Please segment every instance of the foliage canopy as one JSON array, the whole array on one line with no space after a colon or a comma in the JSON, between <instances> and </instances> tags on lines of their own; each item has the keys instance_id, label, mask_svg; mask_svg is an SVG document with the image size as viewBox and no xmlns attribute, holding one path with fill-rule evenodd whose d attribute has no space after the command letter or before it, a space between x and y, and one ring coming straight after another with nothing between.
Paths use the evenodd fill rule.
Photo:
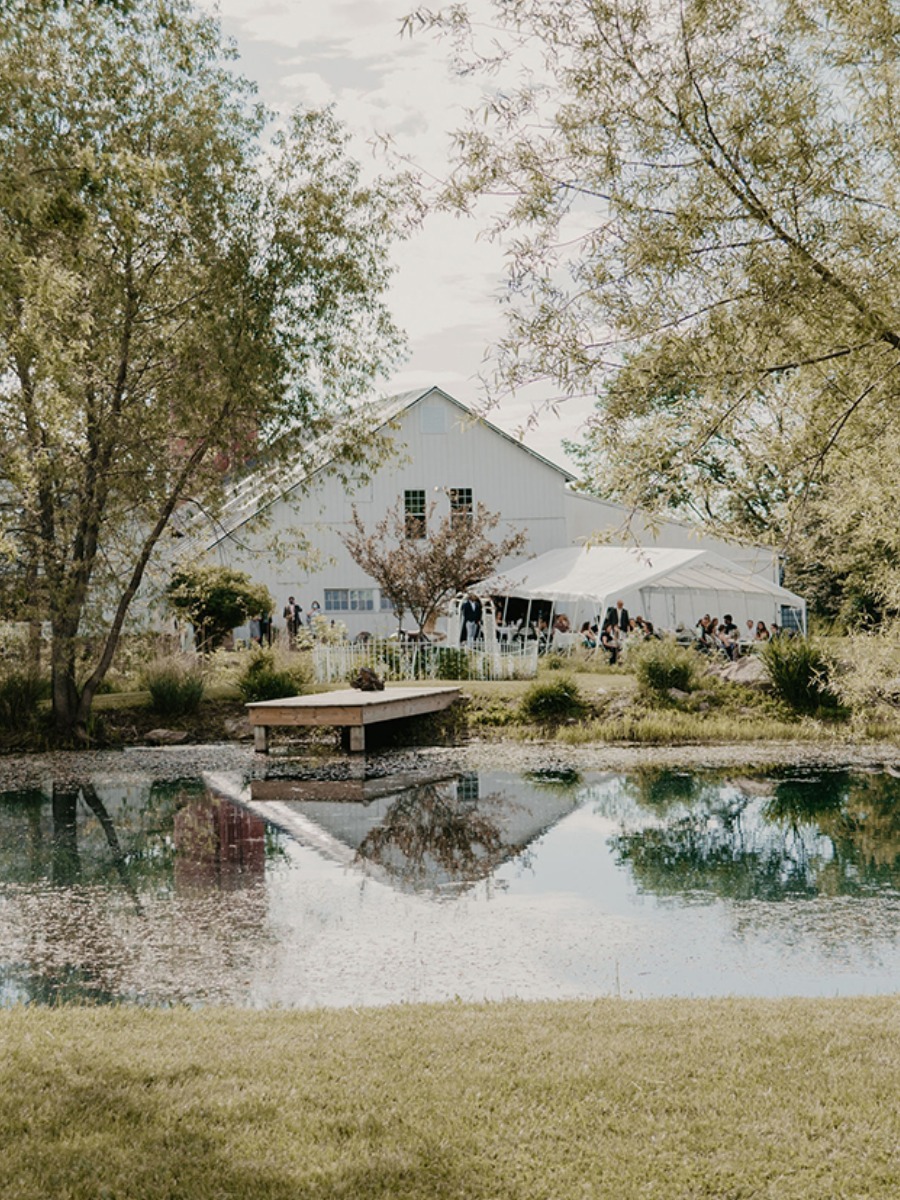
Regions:
<instances>
[{"instance_id":1,"label":"foliage canopy","mask_svg":"<svg viewBox=\"0 0 900 1200\"><path fill-rule=\"evenodd\" d=\"M897 97L900 93L900 11L891 0L787 0L666 3L662 0L495 0L490 24L478 23L467 3L410 15L408 27L428 26L451 38L458 67L485 72L487 98L456 137L457 167L438 203L470 211L478 196L492 195L493 231L509 247L508 332L496 349L498 390L540 381L566 395L600 396L580 457L588 476L609 495L657 510L668 507L754 538L793 539L800 558L865 584L883 601L900 604L898 522L883 518L872 493L886 492L890 515L898 505L896 411L900 357L900 229ZM865 553L847 554L846 537L863 525Z\"/></svg>"},{"instance_id":2,"label":"foliage canopy","mask_svg":"<svg viewBox=\"0 0 900 1200\"><path fill-rule=\"evenodd\" d=\"M395 202L392 188L366 184L345 152L345 135L329 111L295 113L262 154L266 117L247 82L233 73L216 23L183 0L139 0L126 4L33 5L15 0L0 7L0 418L4 435L0 447L0 583L7 616L43 616L52 628L51 667L56 728L63 736L83 736L94 694L109 667L123 624L176 509L190 498L214 512L230 471L253 459L301 454L394 359L401 340L383 304ZM100 631L97 655L76 678L76 639Z\"/></svg>"}]
</instances>

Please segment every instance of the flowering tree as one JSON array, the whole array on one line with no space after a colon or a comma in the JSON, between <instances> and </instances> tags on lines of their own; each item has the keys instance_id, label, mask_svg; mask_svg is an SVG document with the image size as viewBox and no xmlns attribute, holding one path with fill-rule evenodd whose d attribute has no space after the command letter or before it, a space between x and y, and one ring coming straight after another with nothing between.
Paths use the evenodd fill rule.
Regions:
<instances>
[{"instance_id":1,"label":"flowering tree","mask_svg":"<svg viewBox=\"0 0 900 1200\"><path fill-rule=\"evenodd\" d=\"M503 559L522 550L526 541L525 532L512 530L498 542L492 536L502 518L478 502L469 513L449 513L434 525L435 502L430 505L424 522L425 536L410 536L421 530L410 528L399 500L371 532L367 531L355 507L353 511L353 530L342 536L350 554L390 599L400 619L404 613L412 614L421 633L448 599L494 573Z\"/></svg>"}]
</instances>

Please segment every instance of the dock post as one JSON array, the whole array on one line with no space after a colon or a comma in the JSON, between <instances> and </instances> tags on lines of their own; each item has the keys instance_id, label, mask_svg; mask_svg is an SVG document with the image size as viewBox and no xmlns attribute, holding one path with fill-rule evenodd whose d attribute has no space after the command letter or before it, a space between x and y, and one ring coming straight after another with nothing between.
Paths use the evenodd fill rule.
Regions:
<instances>
[{"instance_id":1,"label":"dock post","mask_svg":"<svg viewBox=\"0 0 900 1200\"><path fill-rule=\"evenodd\" d=\"M268 727L261 725L256 725L254 728L254 748L257 753L268 753Z\"/></svg>"},{"instance_id":2,"label":"dock post","mask_svg":"<svg viewBox=\"0 0 900 1200\"><path fill-rule=\"evenodd\" d=\"M349 750L353 752L363 753L365 749L365 730L363 725L349 727Z\"/></svg>"}]
</instances>

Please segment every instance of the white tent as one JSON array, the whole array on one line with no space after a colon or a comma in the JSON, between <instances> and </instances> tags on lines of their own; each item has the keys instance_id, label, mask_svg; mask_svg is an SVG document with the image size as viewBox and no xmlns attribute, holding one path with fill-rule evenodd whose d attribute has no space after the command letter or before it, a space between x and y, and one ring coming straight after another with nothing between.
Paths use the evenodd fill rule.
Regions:
<instances>
[{"instance_id":1,"label":"white tent","mask_svg":"<svg viewBox=\"0 0 900 1200\"><path fill-rule=\"evenodd\" d=\"M625 548L605 546L559 548L521 563L478 584L478 594L514 598L551 605L556 613L566 612L573 629L578 629L583 621L602 618L607 608L621 598L632 616L642 615L660 629L675 629L679 623L691 629L705 612L720 618L729 613L743 630L747 619L806 630L806 604L800 596L711 551L661 548Z\"/></svg>"}]
</instances>

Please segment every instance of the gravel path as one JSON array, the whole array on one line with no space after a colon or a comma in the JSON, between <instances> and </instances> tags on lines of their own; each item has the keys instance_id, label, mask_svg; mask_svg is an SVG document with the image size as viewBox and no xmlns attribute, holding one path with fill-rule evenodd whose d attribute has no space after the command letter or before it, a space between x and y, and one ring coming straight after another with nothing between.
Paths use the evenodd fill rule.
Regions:
<instances>
[{"instance_id":1,"label":"gravel path","mask_svg":"<svg viewBox=\"0 0 900 1200\"><path fill-rule=\"evenodd\" d=\"M567 747L551 741L539 743L473 741L462 747L436 747L374 753L363 759L336 754L297 752L279 748L269 756L258 755L245 743L156 748L137 747L114 751L62 752L0 757L0 790L6 791L93 776L129 776L150 774L159 779L191 778L208 771L240 773L247 778L298 777L325 779L375 778L398 773L431 775L435 772L471 771L488 768L527 771L531 770L628 771L639 767L668 766L691 768L742 766L755 767L788 765L888 767L900 771L900 747L894 744L822 743L753 743L662 747L610 745Z\"/></svg>"}]
</instances>

